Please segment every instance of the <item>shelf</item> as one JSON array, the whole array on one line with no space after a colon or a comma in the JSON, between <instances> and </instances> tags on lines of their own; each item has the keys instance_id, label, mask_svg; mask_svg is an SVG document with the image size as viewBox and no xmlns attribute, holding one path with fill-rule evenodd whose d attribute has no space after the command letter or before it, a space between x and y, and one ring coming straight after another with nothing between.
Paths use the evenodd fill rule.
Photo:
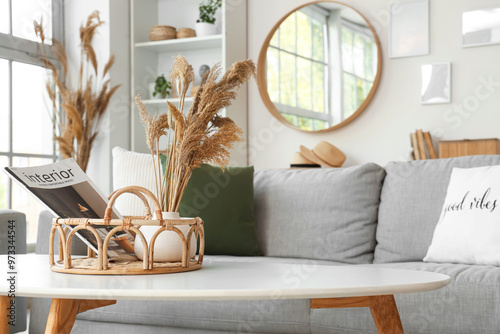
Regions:
<instances>
[{"instance_id":1,"label":"shelf","mask_svg":"<svg viewBox=\"0 0 500 334\"><path fill-rule=\"evenodd\" d=\"M142 100L142 103L145 105L160 105L162 104L166 106L167 105L167 101L172 103L177 104L180 102L180 98L171 98L167 99L154 99ZM186 97L185 100L185 104L192 103L194 99L193 97Z\"/></svg>"},{"instance_id":2,"label":"shelf","mask_svg":"<svg viewBox=\"0 0 500 334\"><path fill-rule=\"evenodd\" d=\"M155 41L136 43L134 47L157 53L166 52L175 52L184 51L205 49L216 48L222 48L222 35L222 34L204 37L193 37L189 38L175 39L160 41Z\"/></svg>"}]
</instances>

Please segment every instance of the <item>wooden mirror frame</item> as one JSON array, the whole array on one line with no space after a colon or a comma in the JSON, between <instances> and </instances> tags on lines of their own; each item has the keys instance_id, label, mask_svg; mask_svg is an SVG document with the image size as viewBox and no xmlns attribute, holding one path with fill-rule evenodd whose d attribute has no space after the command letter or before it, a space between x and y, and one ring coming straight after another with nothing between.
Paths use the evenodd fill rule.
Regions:
<instances>
[{"instance_id":1,"label":"wooden mirror frame","mask_svg":"<svg viewBox=\"0 0 500 334\"><path fill-rule=\"evenodd\" d=\"M263 44L259 55L257 69L257 81L259 92L264 103L267 108L274 117L287 126L300 131L308 133L319 133L331 131L342 127L350 123L362 113L371 101L379 84L382 70L382 55L380 42L376 33L373 27L367 19L358 11L352 7L341 2L326 0L319 0L304 4L290 11L275 24L266 38ZM349 117L341 122L326 129L318 130L305 130L297 127L284 118L271 100L267 89L266 74L266 68L267 52L271 40L277 30L286 18L296 11L307 6L324 2L339 4L351 9L363 18L373 35L375 43L377 47L377 72L372 86L368 94L365 99L354 113Z\"/></svg>"}]
</instances>

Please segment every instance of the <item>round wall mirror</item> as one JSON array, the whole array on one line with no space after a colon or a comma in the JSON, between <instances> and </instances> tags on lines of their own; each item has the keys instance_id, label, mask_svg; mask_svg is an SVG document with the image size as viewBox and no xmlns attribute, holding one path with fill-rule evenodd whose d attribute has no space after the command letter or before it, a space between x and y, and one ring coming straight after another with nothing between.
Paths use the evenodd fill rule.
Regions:
<instances>
[{"instance_id":1,"label":"round wall mirror","mask_svg":"<svg viewBox=\"0 0 500 334\"><path fill-rule=\"evenodd\" d=\"M274 116L285 124L299 130L316 132L329 131L348 124L364 110L371 100L379 83L381 72L381 50L379 41L372 26L358 11L344 4L333 1L315 1L295 9L283 17L273 28L268 35L259 54L257 78L260 94L266 106Z\"/></svg>"}]
</instances>

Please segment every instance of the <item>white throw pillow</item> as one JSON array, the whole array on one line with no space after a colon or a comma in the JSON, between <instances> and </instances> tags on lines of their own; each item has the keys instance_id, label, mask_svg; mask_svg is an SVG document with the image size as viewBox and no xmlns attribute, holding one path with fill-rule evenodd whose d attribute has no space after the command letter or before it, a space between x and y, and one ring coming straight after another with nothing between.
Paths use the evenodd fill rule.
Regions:
<instances>
[{"instance_id":1,"label":"white throw pillow","mask_svg":"<svg viewBox=\"0 0 500 334\"><path fill-rule=\"evenodd\" d=\"M155 186L155 179L151 154L140 153L129 151L119 147L114 147L112 151L113 161L113 189L116 190L128 186L141 186L151 191L156 195ZM145 214L144 205L140 199L136 196L131 194L123 194L115 201L115 207L123 216L142 216ZM150 202L151 212L154 212L154 208Z\"/></svg>"},{"instance_id":2,"label":"white throw pillow","mask_svg":"<svg viewBox=\"0 0 500 334\"><path fill-rule=\"evenodd\" d=\"M446 197L439 221L434 232L433 240L423 261L434 262L447 262L469 264L500 265L500 166L481 167L465 169L455 168L452 171Z\"/></svg>"}]
</instances>

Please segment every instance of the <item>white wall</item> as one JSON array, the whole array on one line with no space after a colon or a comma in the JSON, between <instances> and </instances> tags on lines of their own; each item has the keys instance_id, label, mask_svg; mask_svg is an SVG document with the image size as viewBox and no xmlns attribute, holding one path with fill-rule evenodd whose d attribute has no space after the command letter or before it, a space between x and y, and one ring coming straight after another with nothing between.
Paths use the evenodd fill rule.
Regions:
<instances>
[{"instance_id":1,"label":"white wall","mask_svg":"<svg viewBox=\"0 0 500 334\"><path fill-rule=\"evenodd\" d=\"M112 166L111 151L114 146L130 147L130 57L129 0L103 0L70 1L66 0L64 4L64 12L65 44L72 73L78 73L80 61L80 45L79 30L81 25L86 22L88 15L95 10L99 11L101 20L105 22L94 37L93 43L101 73L111 54L115 54L115 63L110 72L109 76L111 87L120 83L121 87L114 93L104 117L102 117L98 136L95 141L90 157L87 173L90 177L105 194L111 193L111 176Z\"/></svg>"},{"instance_id":2,"label":"white wall","mask_svg":"<svg viewBox=\"0 0 500 334\"><path fill-rule=\"evenodd\" d=\"M360 11L373 25L382 44L383 66L380 85L370 105L356 120L346 126L328 133L320 134L303 133L283 126L272 117L261 100L255 81L249 85L249 161L258 169L287 167L292 155L302 145L312 148L321 140L326 140L340 148L347 156L345 166L374 162L384 166L388 161L407 160L410 152L409 134L417 129L431 132L436 145L438 140L471 139L500 137L500 45L466 48L461 48L461 15L463 11L486 8L500 7L500 0L430 0L430 55L393 59L388 58L388 0L350 0L344 2ZM250 58L257 60L263 41L275 23L290 10L308 1L301 0L250 0L248 4L248 50ZM448 61L452 63L452 104L421 105L419 100L420 82L420 65ZM481 80L494 80L495 85L484 85Z\"/></svg>"}]
</instances>

